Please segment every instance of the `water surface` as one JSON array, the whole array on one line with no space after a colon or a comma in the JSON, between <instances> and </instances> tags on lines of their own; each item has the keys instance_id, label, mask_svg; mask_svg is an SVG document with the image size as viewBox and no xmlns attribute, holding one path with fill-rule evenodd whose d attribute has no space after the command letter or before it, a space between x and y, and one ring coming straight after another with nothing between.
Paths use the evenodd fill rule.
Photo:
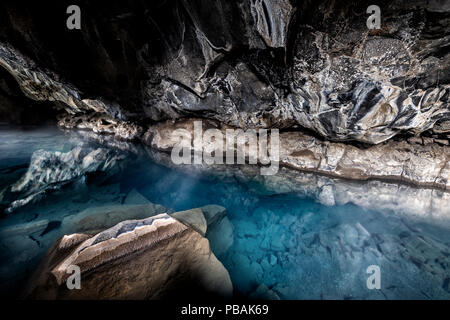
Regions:
<instances>
[{"instance_id":1,"label":"water surface","mask_svg":"<svg viewBox=\"0 0 450 320\"><path fill-rule=\"evenodd\" d=\"M175 168L156 161L139 146L134 144L133 149L140 152L128 152L126 147L116 151L126 155L126 159L117 174L107 178L102 175L93 175L76 186L65 187L35 204L24 207L0 220L0 292L7 297L15 296L46 251L64 230L59 223L67 216L74 216L87 209L102 206L121 206L128 193L135 189L150 201L178 211L214 204L226 207L231 225L223 233L232 232L232 245L224 252L217 253L219 259L229 271L236 296L291 299L450 299L450 213L445 216L445 210L440 210L439 219L433 218L433 212L409 213L407 209L384 209L369 205L360 206L350 203L344 205L326 206L298 191L306 187L297 182L299 189L289 188L284 191L284 179L275 181L277 191L260 180L242 179ZM115 148L110 144L100 143L52 128L24 130L4 127L0 129L0 190L19 180L26 171L33 153L37 150L68 152L74 147ZM44 232L20 235L5 231L17 226L45 220L52 222L51 227ZM379 266L381 273L381 290L368 290L366 269L372 265ZM351 190L362 198L367 197L367 184L361 183ZM399 208L400 200L389 200L393 204L384 208Z\"/></svg>"}]
</instances>

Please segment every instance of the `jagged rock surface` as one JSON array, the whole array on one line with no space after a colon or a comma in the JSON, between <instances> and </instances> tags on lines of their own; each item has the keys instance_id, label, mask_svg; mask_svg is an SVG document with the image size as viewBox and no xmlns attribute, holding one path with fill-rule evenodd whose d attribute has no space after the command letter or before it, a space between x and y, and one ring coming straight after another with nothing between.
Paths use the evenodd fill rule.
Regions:
<instances>
[{"instance_id":1,"label":"jagged rock surface","mask_svg":"<svg viewBox=\"0 0 450 320\"><path fill-rule=\"evenodd\" d=\"M223 0L193 2L172 0L130 4L128 8L120 4L100 9L82 2L80 6L85 9L82 31L71 32L52 17L67 8L65 0L51 8L32 7L37 13L32 17L15 4L5 4L0 22L0 64L16 78L24 92L33 99L59 101L70 114L98 112L118 119L143 122L196 115L215 119L237 127L306 127L331 140L353 140L376 144L403 132L418 134L428 131L445 137L450 131L449 82L449 8L438 1L382 1L378 3L382 11L381 30L369 30L366 26L368 1L353 2L324 0L312 2L265 0L249 0L234 2ZM39 29L31 27L37 23L34 16L53 21ZM60 37L57 42L47 36L56 30ZM144 33L135 30L149 30Z\"/></svg>"},{"instance_id":2,"label":"jagged rock surface","mask_svg":"<svg viewBox=\"0 0 450 320\"><path fill-rule=\"evenodd\" d=\"M89 237L77 234L65 236L52 247L25 292L25 297L41 299L156 299L164 297L186 297L183 295L206 297L216 296L223 297L230 297L232 293L232 285L227 271L210 250L208 240L195 231L166 214L162 214L142 220L130 220L122 222L111 228ZM67 268L71 265L80 266L82 278L82 287L78 290L68 290L65 282L68 277Z\"/></svg>"},{"instance_id":3,"label":"jagged rock surface","mask_svg":"<svg viewBox=\"0 0 450 320\"><path fill-rule=\"evenodd\" d=\"M5 212L10 213L19 208L43 198L52 191L58 190L67 185L75 183L79 183L84 184L88 174L98 172L102 172L111 176L120 171L120 165L126 158L123 153L119 153L114 150L102 148L94 148L81 146L74 148L66 153L41 150L34 152L27 171L20 180L0 192L0 203L6 207Z\"/></svg>"}]
</instances>

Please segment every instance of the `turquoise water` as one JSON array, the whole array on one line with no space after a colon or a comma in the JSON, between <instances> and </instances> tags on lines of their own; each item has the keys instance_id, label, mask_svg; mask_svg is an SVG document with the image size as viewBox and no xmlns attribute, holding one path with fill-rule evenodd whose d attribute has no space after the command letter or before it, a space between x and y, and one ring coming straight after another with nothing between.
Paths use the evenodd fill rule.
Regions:
<instances>
[{"instance_id":1,"label":"turquoise water","mask_svg":"<svg viewBox=\"0 0 450 320\"><path fill-rule=\"evenodd\" d=\"M39 150L69 152L73 147L113 149L126 157L116 173L107 177L103 174L93 174L79 184L66 186L38 201L3 217L0 221L0 291L3 296L12 297L21 289L25 280L53 242L64 233L60 223L68 216L74 216L86 209L107 205L121 206L127 194L134 189L150 201L177 211L214 204L226 207L231 225L223 233L232 232L232 241L225 251L215 252L219 259L229 271L236 296L263 298L298 299L450 299L450 244L449 215L436 220L427 215L419 217L404 210L400 213L392 210L359 206L349 203L344 205L326 206L294 188L284 192L276 191L259 180L220 175L171 167L163 161L159 162L138 144L117 149L114 144L90 140L70 133L64 133L55 129L24 130L4 128L0 130L0 190L15 182L25 174L33 152ZM369 289L367 268L373 264L380 268L381 289ZM6 232L17 225L36 224L44 220L53 222L44 232L31 229L16 233ZM360 184L356 190L363 196L366 185ZM277 183L281 191L284 182L281 178Z\"/></svg>"}]
</instances>

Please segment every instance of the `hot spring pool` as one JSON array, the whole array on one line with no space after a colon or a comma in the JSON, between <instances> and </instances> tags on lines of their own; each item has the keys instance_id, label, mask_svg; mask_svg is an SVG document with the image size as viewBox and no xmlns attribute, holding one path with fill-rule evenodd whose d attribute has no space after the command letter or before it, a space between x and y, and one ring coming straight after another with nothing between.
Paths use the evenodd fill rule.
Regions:
<instances>
[{"instance_id":1,"label":"hot spring pool","mask_svg":"<svg viewBox=\"0 0 450 320\"><path fill-rule=\"evenodd\" d=\"M298 299L450 299L450 207L441 207L449 204L442 197L442 191L421 190L410 187L389 185L406 197L412 194L431 195L411 200L434 203L421 211L420 206L404 206L401 198L383 198L383 207L367 193L369 182L352 184L350 202L327 207L301 190L307 188L300 183L274 178L268 184L256 180L175 168L153 158L138 145L123 144L119 146L109 140L100 142L72 133L65 133L53 128L39 129L0 128L0 191L15 182L26 173L33 152L39 150L68 152L75 147L100 147L113 150L123 156L118 171L106 179L104 174L91 174L83 181L65 186L34 204L26 205L0 219L0 291L3 297L15 298L23 285L24 281L54 241L64 233L59 224L64 217L77 214L87 208L106 205L122 205L124 196L132 190L136 190L150 201L178 211L214 204L226 207L230 224L223 234L232 234L232 245L224 252L215 253L230 274L236 296L255 297L255 290L264 291L265 298ZM381 289L367 288L367 267L379 266ZM28 233L22 229L20 236L11 231L16 226L38 224L44 219L51 222L44 232L36 233L32 227ZM436 202L440 204L439 215L435 214ZM371 183L371 193L378 186ZM379 193L386 192L383 184ZM291 171L290 176L301 175Z\"/></svg>"}]
</instances>

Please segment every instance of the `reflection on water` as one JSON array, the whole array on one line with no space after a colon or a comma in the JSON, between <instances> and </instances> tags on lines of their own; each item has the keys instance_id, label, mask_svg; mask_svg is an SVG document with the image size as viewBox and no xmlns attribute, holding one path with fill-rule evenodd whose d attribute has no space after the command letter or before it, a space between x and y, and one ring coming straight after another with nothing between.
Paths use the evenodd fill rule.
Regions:
<instances>
[{"instance_id":1,"label":"reflection on water","mask_svg":"<svg viewBox=\"0 0 450 320\"><path fill-rule=\"evenodd\" d=\"M191 168L172 168L165 155L148 152L138 146L116 142L106 137L94 141L74 133L68 134L52 129L24 131L8 129L0 131L0 190L18 181L26 172L33 152L37 150L68 152L77 147L90 152L99 148L126 156L116 163L120 170L88 172L84 177L76 177L73 183L60 186L35 203L23 206L0 221L0 291L4 294L19 291L23 279L36 265L49 246L68 229L62 222L66 216L74 216L86 209L101 206L123 206L124 199L132 190L136 190L152 202L177 211L212 204L216 204L226 207L231 224L224 225L222 235L232 235L231 247L215 253L229 271L237 295L268 298L295 299L381 299L450 298L450 228L449 195L445 192L377 182L357 183L283 170L276 177L261 177L251 167L239 168L224 167L202 170ZM369 275L365 272L369 265L379 265L381 272L381 290L369 290L365 284ZM220 235L215 234L212 243L221 242Z\"/></svg>"}]
</instances>

